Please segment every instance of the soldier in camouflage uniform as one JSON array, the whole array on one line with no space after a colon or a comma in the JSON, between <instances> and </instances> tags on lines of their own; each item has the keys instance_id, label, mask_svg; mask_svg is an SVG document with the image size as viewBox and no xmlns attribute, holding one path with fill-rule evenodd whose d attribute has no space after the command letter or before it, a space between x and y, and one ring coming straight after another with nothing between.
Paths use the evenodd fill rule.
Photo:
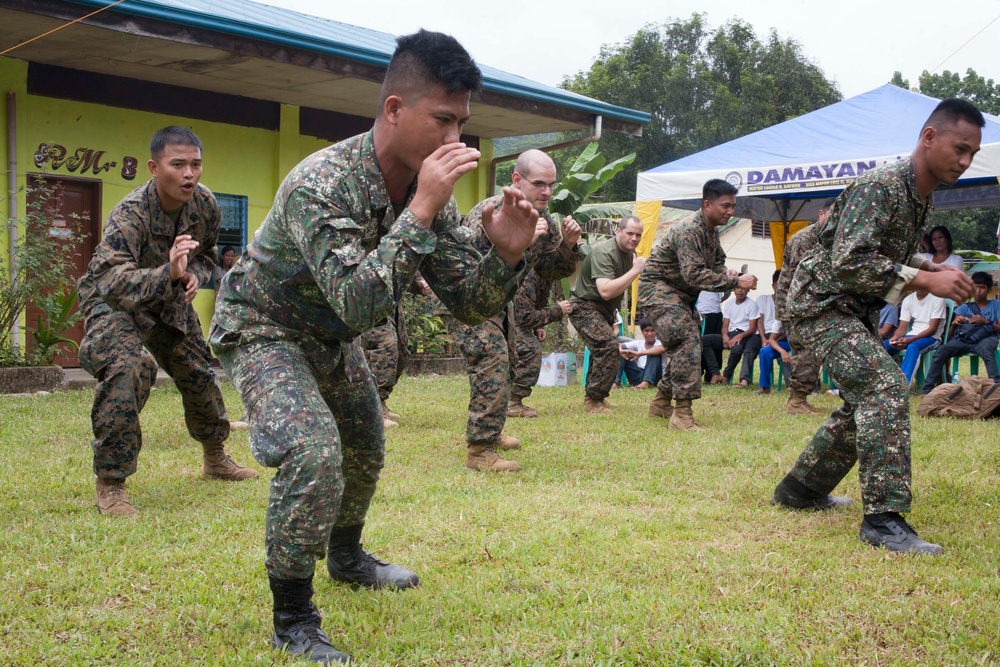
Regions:
<instances>
[{"instance_id":1,"label":"soldier in camouflage uniform","mask_svg":"<svg viewBox=\"0 0 1000 667\"><path fill-rule=\"evenodd\" d=\"M537 412L522 402L530 395L533 387L538 381L542 357L542 344L545 339L545 326L562 319L569 311L569 301L563 301L549 306L549 297L553 283L533 270L526 277L514 297L514 307L516 326L516 360L511 365L511 396L508 402L506 416L532 418L537 416Z\"/></svg>"},{"instance_id":2,"label":"soldier in camouflage uniform","mask_svg":"<svg viewBox=\"0 0 1000 667\"><path fill-rule=\"evenodd\" d=\"M819 211L817 222L793 235L785 244L781 271L774 290L775 318L780 321L791 351L781 355L789 370L789 398L786 404L786 414L816 414L816 410L808 403L807 398L817 385L821 368L821 363L805 344L795 339L787 308L787 296L795 271L805 252L817 244L817 230L823 226L836 200L830 197Z\"/></svg>"},{"instance_id":3,"label":"soldier in camouflage uniform","mask_svg":"<svg viewBox=\"0 0 1000 667\"><path fill-rule=\"evenodd\" d=\"M692 402L701 397L702 340L700 334L700 317L695 306L700 291L727 292L738 288L755 289L757 280L752 274L741 275L725 266L726 256L720 244L717 229L728 222L734 211L736 188L723 179L712 179L704 184L702 207L689 217L669 228L666 234L652 250L639 284L638 307L653 321L667 358L663 376L657 386L657 393L649 408L650 416L669 419L669 427L682 430L703 430L693 421Z\"/></svg>"},{"instance_id":4,"label":"soldier in camouflage uniform","mask_svg":"<svg viewBox=\"0 0 1000 667\"><path fill-rule=\"evenodd\" d=\"M517 357L510 349L515 341L515 316L511 305L505 313L474 327L452 322L450 330L464 356L470 383L470 399L466 435L467 445L466 466L474 470L490 472L515 472L521 469L517 462L503 459L496 449L517 449L521 444L516 438L503 434L511 388L510 381L510 360ZM545 279L557 279L571 275L575 268L578 257L577 242L581 233L579 225L569 216L563 218L561 226L545 211L556 182L556 168L550 157L541 151L531 150L518 156L512 178L514 189L522 193L535 209L546 226L544 235L523 253L527 270L533 268ZM474 232L473 240L478 250L485 255L493 245L482 228L483 210L500 205L500 197L492 197L477 204L466 216L464 224Z\"/></svg>"},{"instance_id":5,"label":"soldier in camouflage uniform","mask_svg":"<svg viewBox=\"0 0 1000 667\"><path fill-rule=\"evenodd\" d=\"M884 303L898 303L905 293L919 289L960 302L972 294L972 282L961 271L929 262L918 251L932 203L932 192L939 183L954 184L971 163L980 146L983 117L972 104L955 99L943 101L930 116L910 157L869 171L858 177L838 198L826 223L818 231L818 243L800 260L788 292L787 307L796 341L821 359L845 401L818 430L789 473L776 488L771 502L789 507L820 509L843 506L850 500L828 495L857 462L865 514L859 535L863 542L901 552L940 553L942 548L920 539L900 514L910 511L911 491L910 426L908 384L876 333L877 316Z\"/></svg>"},{"instance_id":6,"label":"soldier in camouflage uniform","mask_svg":"<svg viewBox=\"0 0 1000 667\"><path fill-rule=\"evenodd\" d=\"M399 379L407 367L409 359L408 338L405 316L401 302L395 314L382 325L363 333L360 337L361 344L365 357L376 383L381 401L384 428L397 427L400 416L389 409L386 403ZM418 274L410 289L429 297L432 293L426 282Z\"/></svg>"},{"instance_id":7,"label":"soldier in camouflage uniform","mask_svg":"<svg viewBox=\"0 0 1000 667\"><path fill-rule=\"evenodd\" d=\"M619 355L618 332L615 327L616 315L624 293L644 269L646 258L635 256L635 249L642 237L643 227L641 220L633 215L620 220L615 237L596 243L581 265L572 293L569 319L589 350L590 362L586 380L584 408L587 413L602 414L612 411L606 400L617 377Z\"/></svg>"},{"instance_id":8,"label":"soldier in camouflage uniform","mask_svg":"<svg viewBox=\"0 0 1000 667\"><path fill-rule=\"evenodd\" d=\"M86 331L79 353L80 365L98 380L92 412L94 463L97 508L104 515L134 515L136 511L125 490L125 479L135 472L142 443L139 416L155 380L158 364L172 377L182 397L186 423L190 436L203 444L203 473L210 478L242 480L258 476L256 471L237 465L225 452L223 442L229 437L230 425L198 317L191 303L201 283L210 279L215 263L215 252L222 212L211 191L199 184L202 160L200 140L186 128L166 127L155 134L151 142L149 168L154 178L127 195L111 212L86 273L80 278L78 290Z\"/></svg>"},{"instance_id":9,"label":"soldier in camouflage uniform","mask_svg":"<svg viewBox=\"0 0 1000 667\"><path fill-rule=\"evenodd\" d=\"M282 181L272 207L244 254L221 283L210 341L241 395L249 417L251 448L259 463L276 469L267 510L265 563L274 600L274 646L317 662L347 661L349 657L333 648L321 628L321 617L312 599L315 562L325 556L332 579L373 588L405 589L420 583L414 572L382 561L361 548L361 534L384 460L384 441L379 396L357 338L392 315L418 270L454 316L473 325L497 314L512 299L523 265L522 254L539 232L538 215L518 191L505 189L501 208L484 211L483 224L495 247L485 258L477 252L461 222L452 194L456 180L477 168L480 152L458 141L469 114L470 94L481 85L481 73L462 46L450 36L424 31L400 38L387 70L373 130L321 150L301 162Z\"/></svg>"}]
</instances>

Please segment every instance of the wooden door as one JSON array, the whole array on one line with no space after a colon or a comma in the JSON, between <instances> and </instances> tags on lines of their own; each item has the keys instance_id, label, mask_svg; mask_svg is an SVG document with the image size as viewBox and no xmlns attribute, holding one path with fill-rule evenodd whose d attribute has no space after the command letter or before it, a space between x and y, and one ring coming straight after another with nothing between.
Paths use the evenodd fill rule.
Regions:
<instances>
[{"instance_id":1,"label":"wooden door","mask_svg":"<svg viewBox=\"0 0 1000 667\"><path fill-rule=\"evenodd\" d=\"M100 180L57 177L49 175L28 174L28 204L38 201L38 195L35 185L40 178L54 195L48 201L50 218L53 222L49 235L54 242L62 244L72 244L76 247L73 255L74 265L66 279L67 285L74 285L86 270L93 255L95 245L100 241L101 217L100 213L101 185ZM55 358L53 363L65 367L80 367L76 351L63 345L61 351ZM27 310L26 337L29 350L33 344L31 333L37 326L37 319L41 311L32 304ZM83 337L84 327L82 320L62 335L80 343Z\"/></svg>"}]
</instances>

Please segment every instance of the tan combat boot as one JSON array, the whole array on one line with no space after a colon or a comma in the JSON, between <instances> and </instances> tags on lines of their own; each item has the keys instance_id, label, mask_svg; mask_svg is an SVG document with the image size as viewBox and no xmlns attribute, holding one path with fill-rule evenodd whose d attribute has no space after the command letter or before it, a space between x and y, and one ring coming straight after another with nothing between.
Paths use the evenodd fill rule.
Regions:
<instances>
[{"instance_id":1,"label":"tan combat boot","mask_svg":"<svg viewBox=\"0 0 1000 667\"><path fill-rule=\"evenodd\" d=\"M521 397L512 396L509 400L506 411L506 416L516 418L533 418L537 417L537 411L523 404Z\"/></svg>"},{"instance_id":2,"label":"tan combat boot","mask_svg":"<svg viewBox=\"0 0 1000 667\"><path fill-rule=\"evenodd\" d=\"M794 391L790 391L790 396L786 404L786 413L794 415L801 414L813 415L819 413L806 401L806 394Z\"/></svg>"},{"instance_id":3,"label":"tan combat boot","mask_svg":"<svg viewBox=\"0 0 1000 667\"><path fill-rule=\"evenodd\" d=\"M110 516L135 516L137 511L130 501L126 492L124 480L108 479L96 477L96 503L100 514Z\"/></svg>"},{"instance_id":4,"label":"tan combat boot","mask_svg":"<svg viewBox=\"0 0 1000 667\"><path fill-rule=\"evenodd\" d=\"M584 408L587 413L596 414L607 414L611 412L610 405L604 400L599 401L589 398L585 398L584 404Z\"/></svg>"},{"instance_id":5,"label":"tan combat boot","mask_svg":"<svg viewBox=\"0 0 1000 667\"><path fill-rule=\"evenodd\" d=\"M648 410L649 416L669 419L672 417L674 410L673 406L671 405L672 395L661 388L657 386L657 393L650 405Z\"/></svg>"},{"instance_id":6,"label":"tan combat boot","mask_svg":"<svg viewBox=\"0 0 1000 667\"><path fill-rule=\"evenodd\" d=\"M248 430L248 422L241 420L230 420L230 429L234 431L244 431Z\"/></svg>"},{"instance_id":7,"label":"tan combat boot","mask_svg":"<svg viewBox=\"0 0 1000 667\"><path fill-rule=\"evenodd\" d=\"M508 450L518 450L522 447L520 440L512 436L510 436L502 432L496 445L501 449Z\"/></svg>"},{"instance_id":8,"label":"tan combat boot","mask_svg":"<svg viewBox=\"0 0 1000 667\"><path fill-rule=\"evenodd\" d=\"M476 471L489 472L518 472L521 468L517 462L505 460L496 453L496 443L469 443L467 450L466 467Z\"/></svg>"},{"instance_id":9,"label":"tan combat boot","mask_svg":"<svg viewBox=\"0 0 1000 667\"><path fill-rule=\"evenodd\" d=\"M692 401L689 399L677 399L675 408L668 424L669 428L690 431L702 431L704 430L695 423L692 412Z\"/></svg>"},{"instance_id":10,"label":"tan combat boot","mask_svg":"<svg viewBox=\"0 0 1000 667\"><path fill-rule=\"evenodd\" d=\"M223 443L203 443L203 473L207 478L235 481L240 481L258 477L259 473L252 469L241 466L234 461L225 450Z\"/></svg>"},{"instance_id":11,"label":"tan combat boot","mask_svg":"<svg viewBox=\"0 0 1000 667\"><path fill-rule=\"evenodd\" d=\"M401 416L389 409L385 401L381 402L383 413L384 419L387 420L397 422L396 426L398 422L401 418Z\"/></svg>"}]
</instances>

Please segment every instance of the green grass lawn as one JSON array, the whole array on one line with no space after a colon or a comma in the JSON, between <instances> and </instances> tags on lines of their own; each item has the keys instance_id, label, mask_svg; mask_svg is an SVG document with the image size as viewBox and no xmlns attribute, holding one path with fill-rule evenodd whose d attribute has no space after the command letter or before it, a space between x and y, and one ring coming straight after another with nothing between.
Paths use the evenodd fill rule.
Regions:
<instances>
[{"instance_id":1,"label":"green grass lawn","mask_svg":"<svg viewBox=\"0 0 1000 667\"><path fill-rule=\"evenodd\" d=\"M387 437L387 466L368 520L364 543L377 554L418 571L424 584L414 592L370 592L332 583L319 563L315 597L333 644L369 665L1000 665L1000 423L913 419L914 511L909 517L922 536L946 547L941 557L905 557L870 548L856 539L862 511L856 471L836 491L855 499L853 507L829 513L791 513L768 505L770 493L823 418L785 416L786 391L765 396L744 390L709 386L694 410L704 433L678 433L645 415L653 393L623 389L612 394L613 415L585 415L580 387L537 388L528 403L540 411L537 419L510 421L507 431L525 441L519 474L489 475L464 469L464 433L468 388L465 376L404 378L389 403L404 419ZM35 397L0 397L0 502L6 530L0 551L1 665L283 665L297 662L270 650L270 598L263 563L263 525L270 470L259 479L235 484L200 479L200 447L186 435L179 396L171 386L155 391L143 415L145 449L128 487L141 516L133 520L100 517L94 505L89 418L91 391L70 391ZM235 433L228 446L236 459L250 464L246 433ZM240 414L239 398L227 383L224 395L232 413ZM826 413L838 399L824 394L811 399Z\"/></svg>"}]
</instances>

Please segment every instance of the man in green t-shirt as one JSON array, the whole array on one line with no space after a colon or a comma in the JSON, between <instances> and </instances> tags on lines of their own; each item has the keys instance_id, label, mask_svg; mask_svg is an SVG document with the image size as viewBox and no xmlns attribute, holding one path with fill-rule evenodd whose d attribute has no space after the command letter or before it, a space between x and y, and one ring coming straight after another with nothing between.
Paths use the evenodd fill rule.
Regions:
<instances>
[{"instance_id":1,"label":"man in green t-shirt","mask_svg":"<svg viewBox=\"0 0 1000 667\"><path fill-rule=\"evenodd\" d=\"M643 223L634 215L620 221L615 237L596 244L583 262L573 289L571 304L570 320L590 351L590 364L586 382L584 407L587 412L598 414L611 412L606 399L613 385L618 366L618 332L614 325L623 294L642 271L647 260L643 257L636 257L635 252L643 233Z\"/></svg>"}]
</instances>

